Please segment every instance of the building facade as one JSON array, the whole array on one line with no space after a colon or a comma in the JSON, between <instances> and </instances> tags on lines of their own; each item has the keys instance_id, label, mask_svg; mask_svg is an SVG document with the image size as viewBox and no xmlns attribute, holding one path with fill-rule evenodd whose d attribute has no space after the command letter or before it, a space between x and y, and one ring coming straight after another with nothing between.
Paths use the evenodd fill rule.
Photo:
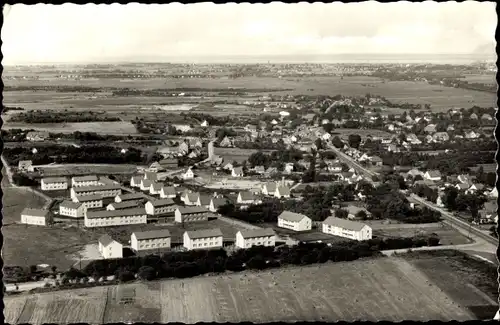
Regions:
<instances>
[{"instance_id":1,"label":"building facade","mask_svg":"<svg viewBox=\"0 0 500 325\"><path fill-rule=\"evenodd\" d=\"M101 236L98 241L99 251L102 256L106 259L123 258L123 245L106 234L106 235Z\"/></svg>"},{"instance_id":2,"label":"building facade","mask_svg":"<svg viewBox=\"0 0 500 325\"><path fill-rule=\"evenodd\" d=\"M21 213L21 223L26 224L44 226L48 225L48 221L50 213L48 210L38 209L25 208Z\"/></svg>"},{"instance_id":3,"label":"building facade","mask_svg":"<svg viewBox=\"0 0 500 325\"><path fill-rule=\"evenodd\" d=\"M170 214L174 212L177 207L172 199L159 199L161 200L148 201L145 205L145 209L147 214L156 216L157 215Z\"/></svg>"},{"instance_id":4,"label":"building facade","mask_svg":"<svg viewBox=\"0 0 500 325\"><path fill-rule=\"evenodd\" d=\"M93 186L97 186L99 184L99 180L97 176L93 175L87 175L89 176L73 177L71 181L73 187Z\"/></svg>"},{"instance_id":5,"label":"building facade","mask_svg":"<svg viewBox=\"0 0 500 325\"><path fill-rule=\"evenodd\" d=\"M78 196L99 195L105 198L109 197L113 197L113 198L122 193L121 186L118 184L106 184L104 185L75 187L71 188L71 198L73 199Z\"/></svg>"},{"instance_id":6,"label":"building facade","mask_svg":"<svg viewBox=\"0 0 500 325\"><path fill-rule=\"evenodd\" d=\"M322 227L322 232L324 233L342 237L360 241L372 239L372 229L367 225L360 223L344 219L333 217L329 217L323 222Z\"/></svg>"},{"instance_id":7,"label":"building facade","mask_svg":"<svg viewBox=\"0 0 500 325\"><path fill-rule=\"evenodd\" d=\"M177 207L175 210L175 222L180 223L186 222L207 221L208 219L208 215L209 211L204 207Z\"/></svg>"},{"instance_id":8,"label":"building facade","mask_svg":"<svg viewBox=\"0 0 500 325\"><path fill-rule=\"evenodd\" d=\"M287 211L283 211L278 217L278 227L284 228L296 231L306 231L311 230L312 226L312 220L308 217L304 215Z\"/></svg>"},{"instance_id":9,"label":"building facade","mask_svg":"<svg viewBox=\"0 0 500 325\"><path fill-rule=\"evenodd\" d=\"M41 181L41 188L43 191L60 190L64 190L68 189L68 181L66 178L62 177L54 177L52 178L43 178Z\"/></svg>"},{"instance_id":10,"label":"building facade","mask_svg":"<svg viewBox=\"0 0 500 325\"><path fill-rule=\"evenodd\" d=\"M84 223L85 227L97 227L116 226L136 224L147 224L147 216L146 212L144 208L135 208L133 209L129 209L106 211L86 211L85 216Z\"/></svg>"},{"instance_id":11,"label":"building facade","mask_svg":"<svg viewBox=\"0 0 500 325\"><path fill-rule=\"evenodd\" d=\"M223 247L223 235L220 229L216 228L217 229L211 229L192 231L186 231L183 236L183 244L184 248L188 250L203 249L207 249L218 248Z\"/></svg>"},{"instance_id":12,"label":"building facade","mask_svg":"<svg viewBox=\"0 0 500 325\"><path fill-rule=\"evenodd\" d=\"M63 216L66 216L74 218L83 218L85 213L86 209L85 205L82 203L78 203L67 200L62 202L59 206L59 214Z\"/></svg>"},{"instance_id":13,"label":"building facade","mask_svg":"<svg viewBox=\"0 0 500 325\"><path fill-rule=\"evenodd\" d=\"M134 232L131 236L131 247L136 251L154 249L171 248L171 235L167 229L163 229L161 230L157 230L141 232Z\"/></svg>"},{"instance_id":14,"label":"building facade","mask_svg":"<svg viewBox=\"0 0 500 325\"><path fill-rule=\"evenodd\" d=\"M270 228L265 228L263 229L241 230L236 235L235 246L242 249L249 248L253 246L275 246L276 236L274 230Z\"/></svg>"}]
</instances>

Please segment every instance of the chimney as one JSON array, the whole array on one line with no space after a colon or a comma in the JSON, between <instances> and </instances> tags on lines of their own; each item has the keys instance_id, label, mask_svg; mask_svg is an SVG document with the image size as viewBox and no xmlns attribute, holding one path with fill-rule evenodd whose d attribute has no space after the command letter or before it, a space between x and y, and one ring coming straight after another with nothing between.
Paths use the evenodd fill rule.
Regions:
<instances>
[{"instance_id":1,"label":"chimney","mask_svg":"<svg viewBox=\"0 0 500 325\"><path fill-rule=\"evenodd\" d=\"M282 176L282 185L284 188L285 184L285 178L286 177Z\"/></svg>"}]
</instances>

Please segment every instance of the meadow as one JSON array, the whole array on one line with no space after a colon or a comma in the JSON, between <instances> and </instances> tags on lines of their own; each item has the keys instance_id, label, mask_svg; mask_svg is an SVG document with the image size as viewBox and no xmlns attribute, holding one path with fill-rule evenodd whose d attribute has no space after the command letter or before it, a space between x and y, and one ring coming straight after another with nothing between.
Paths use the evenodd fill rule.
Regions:
<instances>
[{"instance_id":1,"label":"meadow","mask_svg":"<svg viewBox=\"0 0 500 325\"><path fill-rule=\"evenodd\" d=\"M471 304L491 306L491 300L477 299L480 295L479 282L469 283L469 275L461 273L443 282L433 274L442 274L448 260L437 256L432 259L433 267L424 272L421 267L400 257L390 257L277 269L260 272L247 272L215 276L126 284L120 286L135 289L135 299L131 305L119 305L115 286L35 294L28 303L26 297L5 297L6 312L6 322L13 324L24 322L35 324L54 322L82 322L95 323L118 322L181 322L185 323L208 322L224 322L325 321L385 320L390 321L413 320L417 321L436 320L470 320L478 318L470 309ZM456 294L451 295L450 287L461 292L462 299ZM473 294L467 301L464 296ZM94 313L87 312L94 306Z\"/></svg>"},{"instance_id":2,"label":"meadow","mask_svg":"<svg viewBox=\"0 0 500 325\"><path fill-rule=\"evenodd\" d=\"M32 129L38 131L43 131L53 133L72 133L77 131L82 132L93 132L98 134L125 135L136 134L138 133L133 124L128 121L117 121L115 122L84 122L72 123L50 124L51 123L43 124L35 124L15 122L8 122L3 125L2 129Z\"/></svg>"},{"instance_id":3,"label":"meadow","mask_svg":"<svg viewBox=\"0 0 500 325\"><path fill-rule=\"evenodd\" d=\"M374 77L344 77L331 76L325 77L280 78L266 77L247 77L235 79L174 79L170 78L123 81L119 79L71 80L34 81L30 80L6 80L6 86L33 86L37 85L66 86L110 87L140 89L165 89L188 88L223 89L230 87L239 88L239 91L258 94L251 89L268 89L267 92L258 92L263 95L270 93L278 95L335 95L340 94L348 96L364 95L368 93L383 96L394 102L406 102L414 104L431 104L434 110L446 110L453 107L495 106L496 94L429 84L424 82L402 81L385 81ZM114 106L122 104L127 106L134 102L138 105L156 103L160 100L173 103L190 102L187 98L177 97L152 98L136 96L132 97L120 97L106 98L107 94L95 94L81 98L67 98L65 93L60 93L57 100L52 100L49 95L44 99L38 98L36 105L44 106L44 100L49 100L52 105L58 103L66 106L101 107ZM4 101L7 106L16 104L22 106L26 103L33 103L37 95L31 99L27 100L15 91L6 91L4 95ZM33 94L44 94L41 90Z\"/></svg>"}]
</instances>

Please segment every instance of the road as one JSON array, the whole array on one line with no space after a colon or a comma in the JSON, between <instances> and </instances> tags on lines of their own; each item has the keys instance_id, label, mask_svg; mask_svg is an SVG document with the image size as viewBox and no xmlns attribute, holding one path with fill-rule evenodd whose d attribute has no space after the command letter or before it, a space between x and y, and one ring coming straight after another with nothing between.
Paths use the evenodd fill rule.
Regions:
<instances>
[{"instance_id":1,"label":"road","mask_svg":"<svg viewBox=\"0 0 500 325\"><path fill-rule=\"evenodd\" d=\"M495 252L498 245L498 241L497 239L456 217L452 214L444 209L443 209L428 201L413 194L408 195L404 193L410 202L411 201L422 204L431 209L440 212L442 215L443 219L447 220L450 225L462 233L468 233L476 242L481 244L481 250L488 252ZM349 166L353 168L366 177L367 181L373 184L372 176L381 176L377 173L369 170L362 166L351 157L342 152L331 144L329 144L329 148L337 154L337 157Z\"/></svg>"}]
</instances>

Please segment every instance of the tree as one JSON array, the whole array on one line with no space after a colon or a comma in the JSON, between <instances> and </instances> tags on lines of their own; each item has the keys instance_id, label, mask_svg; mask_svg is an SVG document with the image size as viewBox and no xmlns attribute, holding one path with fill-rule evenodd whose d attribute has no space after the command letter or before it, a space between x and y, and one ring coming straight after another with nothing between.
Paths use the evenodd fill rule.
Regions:
<instances>
[{"instance_id":1,"label":"tree","mask_svg":"<svg viewBox=\"0 0 500 325\"><path fill-rule=\"evenodd\" d=\"M333 131L334 131L334 127L333 124L329 123L325 124L322 125L322 126L325 132L330 133Z\"/></svg>"},{"instance_id":2,"label":"tree","mask_svg":"<svg viewBox=\"0 0 500 325\"><path fill-rule=\"evenodd\" d=\"M444 194L442 197L442 201L443 203L446 208L452 211L456 210L457 206L457 202L456 202L459 192L457 188L453 187L448 187L444 189Z\"/></svg>"},{"instance_id":3,"label":"tree","mask_svg":"<svg viewBox=\"0 0 500 325\"><path fill-rule=\"evenodd\" d=\"M332 139L332 143L336 148L340 148L339 149L344 147L344 144L341 139L337 136L336 136Z\"/></svg>"},{"instance_id":4,"label":"tree","mask_svg":"<svg viewBox=\"0 0 500 325\"><path fill-rule=\"evenodd\" d=\"M348 213L349 215L348 211L347 211L343 209L336 209L335 212L335 217L343 219L347 219L348 217Z\"/></svg>"},{"instance_id":5,"label":"tree","mask_svg":"<svg viewBox=\"0 0 500 325\"><path fill-rule=\"evenodd\" d=\"M361 136L357 134L350 134L348 138L348 142L350 147L357 149L358 149L361 142Z\"/></svg>"},{"instance_id":6,"label":"tree","mask_svg":"<svg viewBox=\"0 0 500 325\"><path fill-rule=\"evenodd\" d=\"M323 142L321 138L317 138L315 141L315 143L317 150L319 150L324 149L323 144Z\"/></svg>"},{"instance_id":7,"label":"tree","mask_svg":"<svg viewBox=\"0 0 500 325\"><path fill-rule=\"evenodd\" d=\"M125 282L132 281L136 278L135 277L134 273L128 270L124 269L120 270L118 270L117 275L117 277L120 282Z\"/></svg>"},{"instance_id":8,"label":"tree","mask_svg":"<svg viewBox=\"0 0 500 325\"><path fill-rule=\"evenodd\" d=\"M138 271L138 278L140 278L142 280L150 281L155 279L157 275L157 273L155 269L153 267L149 266L142 266Z\"/></svg>"},{"instance_id":9,"label":"tree","mask_svg":"<svg viewBox=\"0 0 500 325\"><path fill-rule=\"evenodd\" d=\"M357 218L361 220L365 220L367 219L367 215L365 211L364 210L360 210L362 211L357 212L355 216Z\"/></svg>"}]
</instances>

